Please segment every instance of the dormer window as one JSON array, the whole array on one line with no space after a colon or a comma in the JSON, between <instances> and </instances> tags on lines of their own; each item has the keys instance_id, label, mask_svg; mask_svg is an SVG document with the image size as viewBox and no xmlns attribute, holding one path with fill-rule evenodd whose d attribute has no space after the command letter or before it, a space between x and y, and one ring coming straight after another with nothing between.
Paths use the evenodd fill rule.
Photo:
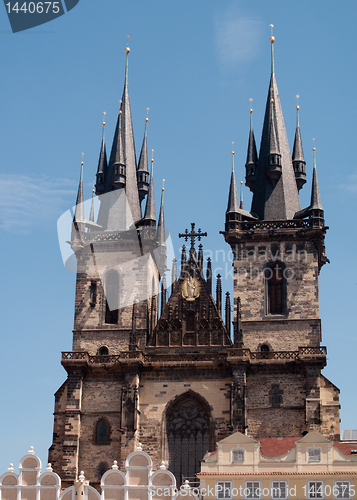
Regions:
<instances>
[{"instance_id":1,"label":"dormer window","mask_svg":"<svg viewBox=\"0 0 357 500\"><path fill-rule=\"evenodd\" d=\"M321 449L319 448L309 448L308 451L308 462L311 463L317 463L321 462Z\"/></svg>"},{"instance_id":2,"label":"dormer window","mask_svg":"<svg viewBox=\"0 0 357 500\"><path fill-rule=\"evenodd\" d=\"M244 462L244 458L245 452L244 454L244 449L235 449L233 450L232 451L232 463L242 463Z\"/></svg>"}]
</instances>

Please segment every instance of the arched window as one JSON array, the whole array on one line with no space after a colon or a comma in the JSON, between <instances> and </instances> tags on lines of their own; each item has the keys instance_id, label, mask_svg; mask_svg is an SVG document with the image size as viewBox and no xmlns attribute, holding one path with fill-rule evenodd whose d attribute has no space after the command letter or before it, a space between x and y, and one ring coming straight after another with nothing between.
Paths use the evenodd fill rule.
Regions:
<instances>
[{"instance_id":1,"label":"arched window","mask_svg":"<svg viewBox=\"0 0 357 500\"><path fill-rule=\"evenodd\" d=\"M105 280L106 307L105 316L105 324L117 324L119 317L119 275L117 271L111 271L106 274Z\"/></svg>"},{"instance_id":2,"label":"arched window","mask_svg":"<svg viewBox=\"0 0 357 500\"><path fill-rule=\"evenodd\" d=\"M101 444L106 444L108 439L108 428L107 423L105 420L101 420L97 423L96 434L96 443Z\"/></svg>"},{"instance_id":3,"label":"arched window","mask_svg":"<svg viewBox=\"0 0 357 500\"><path fill-rule=\"evenodd\" d=\"M99 355L104 356L108 355L109 353L109 351L107 347L106 346L102 346L102 348L101 346L98 352Z\"/></svg>"},{"instance_id":4,"label":"arched window","mask_svg":"<svg viewBox=\"0 0 357 500\"><path fill-rule=\"evenodd\" d=\"M274 386L273 388L272 395L272 406L275 407L279 407L279 388L278 386Z\"/></svg>"},{"instance_id":5,"label":"arched window","mask_svg":"<svg viewBox=\"0 0 357 500\"><path fill-rule=\"evenodd\" d=\"M264 270L265 287L266 295L266 304L267 314L285 314L286 310L286 290L285 267L281 262L274 262L267 265Z\"/></svg>"}]
</instances>

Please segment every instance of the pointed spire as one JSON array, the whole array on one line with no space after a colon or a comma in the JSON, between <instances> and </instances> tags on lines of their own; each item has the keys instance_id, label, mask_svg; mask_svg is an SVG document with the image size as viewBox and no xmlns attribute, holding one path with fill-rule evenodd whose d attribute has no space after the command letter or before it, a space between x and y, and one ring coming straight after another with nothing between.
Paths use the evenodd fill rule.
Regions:
<instances>
[{"instance_id":1,"label":"pointed spire","mask_svg":"<svg viewBox=\"0 0 357 500\"><path fill-rule=\"evenodd\" d=\"M96 186L97 194L104 190L105 176L108 164L107 159L105 140L105 118L106 112L103 112L103 119L102 124L103 128L102 135L102 140L99 159L97 173L97 181Z\"/></svg>"},{"instance_id":2,"label":"pointed spire","mask_svg":"<svg viewBox=\"0 0 357 500\"><path fill-rule=\"evenodd\" d=\"M231 312L230 297L230 293L228 292L226 292L225 311L225 324L228 335L230 338L231 328Z\"/></svg>"},{"instance_id":3,"label":"pointed spire","mask_svg":"<svg viewBox=\"0 0 357 500\"><path fill-rule=\"evenodd\" d=\"M239 207L242 211L244 209L243 198L243 182L241 179L240 184L240 205Z\"/></svg>"},{"instance_id":4,"label":"pointed spire","mask_svg":"<svg viewBox=\"0 0 357 500\"><path fill-rule=\"evenodd\" d=\"M198 249L199 247L198 256L198 265L201 272L201 276L203 273L203 245L201 244L199 244Z\"/></svg>"},{"instance_id":5,"label":"pointed spire","mask_svg":"<svg viewBox=\"0 0 357 500\"><path fill-rule=\"evenodd\" d=\"M284 220L293 219L295 213L301 209L295 177L281 106L275 75L273 46L272 48L272 70L269 84L269 88L262 134L258 164L256 170L251 213L256 215L261 220ZM269 38L272 46L275 39L273 35Z\"/></svg>"},{"instance_id":6,"label":"pointed spire","mask_svg":"<svg viewBox=\"0 0 357 500\"><path fill-rule=\"evenodd\" d=\"M166 238L165 236L165 232L164 211L164 203L163 205L164 197L164 192L165 188L164 187L165 179L163 179L163 186L161 192L161 199L159 217L157 231L157 238L160 245L165 245Z\"/></svg>"},{"instance_id":7,"label":"pointed spire","mask_svg":"<svg viewBox=\"0 0 357 500\"><path fill-rule=\"evenodd\" d=\"M164 185L165 179L163 179L163 184L161 196L161 200L159 218L156 235L159 246L156 250L156 253L158 257L157 261L160 275L163 275L167 269L167 250L165 229L163 200L164 194Z\"/></svg>"},{"instance_id":8,"label":"pointed spire","mask_svg":"<svg viewBox=\"0 0 357 500\"><path fill-rule=\"evenodd\" d=\"M91 222L95 222L94 217L94 195L95 191L94 186L95 182L93 181L92 198L91 202L91 206L89 220Z\"/></svg>"},{"instance_id":9,"label":"pointed spire","mask_svg":"<svg viewBox=\"0 0 357 500\"><path fill-rule=\"evenodd\" d=\"M186 246L184 245L182 246L181 257L181 272L183 268L186 263L187 259L186 250Z\"/></svg>"},{"instance_id":10,"label":"pointed spire","mask_svg":"<svg viewBox=\"0 0 357 500\"><path fill-rule=\"evenodd\" d=\"M144 137L141 150L137 172L137 178L139 194L139 198L140 204L148 193L148 188L149 184L148 179L149 174L148 167L147 144L147 131L148 115L145 120L145 128ZM149 110L147 107L147 114Z\"/></svg>"},{"instance_id":11,"label":"pointed spire","mask_svg":"<svg viewBox=\"0 0 357 500\"><path fill-rule=\"evenodd\" d=\"M253 128L253 123L252 118L253 110L251 106L249 110L250 114L250 128L248 144L247 157L245 166L246 168L246 185L253 193L254 191L255 177L258 160L256 145ZM250 102L254 101L250 97Z\"/></svg>"},{"instance_id":12,"label":"pointed spire","mask_svg":"<svg viewBox=\"0 0 357 500\"><path fill-rule=\"evenodd\" d=\"M221 275L219 274L217 275L216 288L216 303L218 311L221 317L222 311L222 292Z\"/></svg>"},{"instance_id":13,"label":"pointed spire","mask_svg":"<svg viewBox=\"0 0 357 500\"><path fill-rule=\"evenodd\" d=\"M162 315L164 308L166 304L167 298L167 291L166 278L165 271L162 276L161 289L161 315Z\"/></svg>"},{"instance_id":14,"label":"pointed spire","mask_svg":"<svg viewBox=\"0 0 357 500\"><path fill-rule=\"evenodd\" d=\"M210 294L212 294L212 262L210 257L208 257L207 261L206 276L206 280L208 288Z\"/></svg>"},{"instance_id":15,"label":"pointed spire","mask_svg":"<svg viewBox=\"0 0 357 500\"><path fill-rule=\"evenodd\" d=\"M304 159L301 137L299 122L299 111L300 107L297 101L296 111L297 109L297 119L293 150L292 159L295 175L298 190L300 190L306 182L306 178L305 167L306 163ZM298 100L299 95L295 96Z\"/></svg>"},{"instance_id":16,"label":"pointed spire","mask_svg":"<svg viewBox=\"0 0 357 500\"><path fill-rule=\"evenodd\" d=\"M227 209L226 213L233 212L238 212L239 208L236 183L234 169L234 151L232 151L232 169L230 185L228 202Z\"/></svg>"},{"instance_id":17,"label":"pointed spire","mask_svg":"<svg viewBox=\"0 0 357 500\"><path fill-rule=\"evenodd\" d=\"M313 147L313 175L312 184L311 199L310 210L319 210L323 211L322 205L321 203L319 187L317 175L316 162L316 149L317 148Z\"/></svg>"},{"instance_id":18,"label":"pointed spire","mask_svg":"<svg viewBox=\"0 0 357 500\"><path fill-rule=\"evenodd\" d=\"M83 186L83 164L84 166L83 157L84 153L82 153L82 157L80 175L80 179L78 189L76 204L74 218L73 220L78 223L80 222L84 222L85 221L84 212L84 207Z\"/></svg>"},{"instance_id":19,"label":"pointed spire","mask_svg":"<svg viewBox=\"0 0 357 500\"><path fill-rule=\"evenodd\" d=\"M175 285L177 281L177 260L174 258L172 261L171 281L171 295L172 293Z\"/></svg>"},{"instance_id":20,"label":"pointed spire","mask_svg":"<svg viewBox=\"0 0 357 500\"><path fill-rule=\"evenodd\" d=\"M146 225L156 225L155 206L154 196L153 179L153 164L154 160L152 156L151 163L151 167L150 180L149 189L146 206L144 218L144 221L148 221ZM153 153L154 149L153 151L152 149L152 155Z\"/></svg>"},{"instance_id":21,"label":"pointed spire","mask_svg":"<svg viewBox=\"0 0 357 500\"><path fill-rule=\"evenodd\" d=\"M128 55L131 49L127 46L125 49L126 57L125 82L118 119L114 136L112 148L109 163L109 174L105 189L107 193L118 187L123 187L125 181L125 192L127 201L131 211L132 219L136 222L141 219L141 210L139 202L139 198L137 180L136 158L133 129L128 89ZM131 218L128 213L127 218L129 221Z\"/></svg>"}]
</instances>

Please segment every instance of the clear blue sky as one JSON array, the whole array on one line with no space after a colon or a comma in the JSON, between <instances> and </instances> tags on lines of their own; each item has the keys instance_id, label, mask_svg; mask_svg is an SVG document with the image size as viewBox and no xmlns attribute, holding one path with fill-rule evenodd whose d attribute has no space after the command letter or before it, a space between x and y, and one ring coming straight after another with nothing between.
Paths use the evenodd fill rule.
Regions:
<instances>
[{"instance_id":1,"label":"clear blue sky","mask_svg":"<svg viewBox=\"0 0 357 500\"><path fill-rule=\"evenodd\" d=\"M85 190L88 198L97 167L101 136L102 111L106 111L106 137L110 147L123 86L126 36L130 35L129 88L137 149L141 146L146 108L150 106L148 136L149 149L155 149L155 184L157 209L162 178L166 178L165 217L177 252L180 245L177 235L193 222L209 233L205 243L205 250L228 250L222 236L230 175L231 144L234 140L236 173L244 170L249 124L249 98L253 98L255 134L259 143L270 72L269 24L275 24L275 69L290 146L294 138L296 94L300 94L300 124L309 180L301 194L301 206L309 205L312 169L312 137L316 138L318 176L328 232L325 251L332 262L321 269L320 292L323 343L328 349L328 365L323 373L341 389L342 429L357 428L355 356L357 345L355 312L357 283L355 251L357 247L356 221L357 167L356 162L357 70L356 63L357 33L355 25L357 10L356 0L336 1L188 0L81 0L72 11L49 24L13 35L4 8L0 8L0 70L0 215L2 268L1 305L2 345L1 353L0 474L5 471L10 461L16 465L32 444L45 465L52 440L54 393L67 377L60 363L61 350L71 350L74 302L75 276L63 268L57 238L56 221L75 201L82 151L85 155ZM244 188L245 208L251 207L248 188ZM225 267L221 256L213 265ZM233 288L228 279L224 284L226 291Z\"/></svg>"}]
</instances>

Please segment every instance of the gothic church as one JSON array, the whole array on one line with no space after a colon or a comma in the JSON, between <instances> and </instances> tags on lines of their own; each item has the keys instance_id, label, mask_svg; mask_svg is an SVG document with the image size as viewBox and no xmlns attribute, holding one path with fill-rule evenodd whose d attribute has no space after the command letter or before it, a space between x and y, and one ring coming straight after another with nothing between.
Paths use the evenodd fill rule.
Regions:
<instances>
[{"instance_id":1,"label":"gothic church","mask_svg":"<svg viewBox=\"0 0 357 500\"><path fill-rule=\"evenodd\" d=\"M146 128L138 163L136 157L128 89L128 54L127 46L124 89L110 157L108 162L104 133L101 145L96 185L100 206L97 217L93 206L87 221L83 207L83 183L81 175L70 244L77 260L75 311L72 351L62 353L62 363L68 378L55 394L54 431L48 458L65 487L72 484L82 469L92 485L98 485L102 475L116 459L121 464L140 442L157 467L164 461L180 483L200 471L200 462L207 452L215 450L215 443L237 430L253 438L298 436L315 429L331 440L339 440L339 390L320 373L326 364L326 348L321 345L321 324L319 316L318 274L327 260L324 246L325 224L314 160L310 205L304 209L300 208L299 191L306 182L305 164L298 120L292 156L288 143L274 70L273 37L271 37L272 65L262 135L258 154L251 120L246 167L246 184L254 194L250 213L239 203L233 163L223 237L234 254L234 312L231 318L231 299L227 293L223 301L220 277L213 284L211 262L203 262L202 239L205 235L193 225L181 235L185 238L178 277L176 262L167 262L163 191L158 222L155 215L152 168L149 176ZM169 265L173 284L166 290L166 275Z\"/></svg>"}]
</instances>

